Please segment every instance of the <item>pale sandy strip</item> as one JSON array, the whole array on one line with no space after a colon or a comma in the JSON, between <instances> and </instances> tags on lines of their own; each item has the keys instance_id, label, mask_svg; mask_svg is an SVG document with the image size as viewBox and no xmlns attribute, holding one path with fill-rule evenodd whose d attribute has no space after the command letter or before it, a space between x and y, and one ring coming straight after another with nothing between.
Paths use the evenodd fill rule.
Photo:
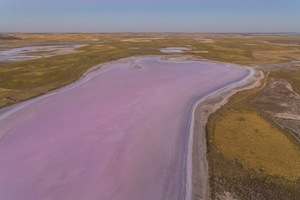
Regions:
<instances>
[{"instance_id":1,"label":"pale sandy strip","mask_svg":"<svg viewBox=\"0 0 300 200\"><path fill-rule=\"evenodd\" d=\"M205 105L211 105L211 104L215 98L222 97L222 100L217 103L212 105L213 109L209 112L210 113L202 119L204 120L202 130L202 134L205 134L205 126L207 119L210 114L214 112L218 109L223 105L227 103L229 97L239 91L250 89L259 85L260 81L263 76L263 72L258 72L251 68L247 68L251 71L246 77L239 81L226 86L217 90L202 98L195 102L192 108L192 113L190 123L189 135L188 140L186 156L187 165L186 170L187 170L186 175L186 195L185 200L191 200L193 196L193 176L192 178L193 172L193 147L194 141L193 142L194 134L195 111L196 109L201 103L203 107L201 110L204 114L205 109L204 108ZM202 163L201 169L197 170L204 170L200 173L203 175L202 181L203 181L201 185L206 187L202 189L202 194L200 195L203 200L209 199L210 193L209 179L208 170L208 163L206 157L206 145L204 145L202 149L202 160L201 165ZM254 77L259 73L259 77ZM207 144L204 140L202 144ZM203 137L205 140L205 135Z\"/></svg>"}]
</instances>

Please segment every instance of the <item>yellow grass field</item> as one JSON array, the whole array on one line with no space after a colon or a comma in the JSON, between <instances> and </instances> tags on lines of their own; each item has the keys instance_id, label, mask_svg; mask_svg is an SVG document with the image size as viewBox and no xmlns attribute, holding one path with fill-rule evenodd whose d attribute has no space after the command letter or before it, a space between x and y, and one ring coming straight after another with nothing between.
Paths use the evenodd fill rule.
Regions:
<instances>
[{"instance_id":1,"label":"yellow grass field","mask_svg":"<svg viewBox=\"0 0 300 200\"><path fill-rule=\"evenodd\" d=\"M242 112L228 111L224 117L220 118L216 121L215 132L215 138L217 147L225 157L238 161L248 168L256 170L263 171L269 175L281 177L292 181L296 181L300 179L300 150L299 146L292 142L287 136L265 120L265 119L255 113L247 112Z\"/></svg>"}]
</instances>

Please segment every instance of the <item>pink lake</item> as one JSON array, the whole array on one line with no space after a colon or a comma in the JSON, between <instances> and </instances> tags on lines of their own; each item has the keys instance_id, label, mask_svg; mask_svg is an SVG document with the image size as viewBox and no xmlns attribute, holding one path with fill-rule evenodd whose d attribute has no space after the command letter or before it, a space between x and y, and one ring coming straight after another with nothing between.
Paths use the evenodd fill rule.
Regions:
<instances>
[{"instance_id":1,"label":"pink lake","mask_svg":"<svg viewBox=\"0 0 300 200\"><path fill-rule=\"evenodd\" d=\"M125 59L106 64L99 70L93 71L76 83L44 96L21 104L2 112L0 116L0 200L163 200L167 199L176 200L184 200L186 193L186 156L190 125L191 111L194 103L198 100L221 88L246 78L251 72L247 69L218 63L194 61L168 61L162 60L158 57L141 57Z\"/></svg>"}]
</instances>

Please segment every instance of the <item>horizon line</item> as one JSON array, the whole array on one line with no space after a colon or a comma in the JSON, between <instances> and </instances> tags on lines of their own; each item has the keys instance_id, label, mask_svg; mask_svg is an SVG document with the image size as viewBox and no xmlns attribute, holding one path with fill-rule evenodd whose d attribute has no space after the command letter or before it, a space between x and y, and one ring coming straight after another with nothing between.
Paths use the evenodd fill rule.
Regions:
<instances>
[{"instance_id":1,"label":"horizon line","mask_svg":"<svg viewBox=\"0 0 300 200\"><path fill-rule=\"evenodd\" d=\"M0 34L300 34L300 32L286 32L282 31L266 32L261 31L259 32L216 32L171 32L166 31L158 32L160 31L155 32L151 32L135 31L129 32L131 31L124 31L106 32L107 31L99 32L63 32L65 31L59 32L60 31L56 32L0 32Z\"/></svg>"}]
</instances>

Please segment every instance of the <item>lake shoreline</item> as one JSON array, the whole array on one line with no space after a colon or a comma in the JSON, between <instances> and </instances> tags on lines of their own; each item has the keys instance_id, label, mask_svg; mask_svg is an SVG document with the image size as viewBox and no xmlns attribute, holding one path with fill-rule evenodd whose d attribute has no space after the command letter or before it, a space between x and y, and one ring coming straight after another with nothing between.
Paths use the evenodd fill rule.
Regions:
<instances>
[{"instance_id":1,"label":"lake shoreline","mask_svg":"<svg viewBox=\"0 0 300 200\"><path fill-rule=\"evenodd\" d=\"M203 95L200 99L196 99L190 108L189 123L187 124L188 128L187 138L188 140L184 147L185 151L185 156L184 160L188 162L182 165L185 165L186 171L184 173L186 177L186 187L185 191L186 199L191 199L191 196L194 196L194 188L192 191L192 180L194 180L194 173L193 169L197 170L193 166L195 162L202 161L197 157L195 157L192 149L194 149L195 143L197 140L194 139L194 136L200 134L195 134L197 130L195 129L197 125L194 125L195 121L200 120L197 116L197 111L200 106L205 102L210 101L215 98L226 95L225 93L234 88L239 87L239 82L244 89L246 83L242 82L248 79L253 74L253 70L251 68L252 73L248 74L247 73L247 77L243 77L236 81L230 82L218 89L213 91L212 90ZM3 120L7 116L34 103L42 100L53 95L58 95L62 93L82 85L86 83L91 79L95 77L99 76L105 72L111 70L114 63L118 63L123 61L131 63L134 59L139 58L155 58L161 62L180 61L188 63L196 62L221 63L212 61L195 59L187 60L187 57L183 57L155 56L138 56L136 57L132 57L121 59L107 63L100 64L92 68L88 71L78 80L74 82L69 85L65 86L38 97L0 110L0 120ZM202 176L205 172L208 178L208 172L205 167L208 163L202 162ZM209 187L208 182L205 180L201 188L204 191L208 191ZM202 158L205 157L206 147L202 149ZM233 67L238 67L237 65L220 63L228 66ZM201 142L205 142L205 132L202 132L202 137L204 138ZM207 197L209 196L209 192L201 192ZM205 123L202 128L203 130L205 127Z\"/></svg>"},{"instance_id":2,"label":"lake shoreline","mask_svg":"<svg viewBox=\"0 0 300 200\"><path fill-rule=\"evenodd\" d=\"M192 180L190 188L191 192L191 198L186 198L186 200L191 199L210 199L210 195L209 170L208 163L206 155L207 149L206 124L208 119L210 115L214 113L228 102L229 98L240 91L249 90L253 88L257 87L261 84L260 82L264 77L263 73L254 69L249 67L250 73L248 76L230 85L220 89L220 90L208 95L202 99L197 102L193 109L193 123L191 126L191 131L192 139L190 147L188 147L192 149L189 150L192 158L191 175L190 175ZM198 171L200 167L202 170ZM199 152L205 152L201 154Z\"/></svg>"}]
</instances>

